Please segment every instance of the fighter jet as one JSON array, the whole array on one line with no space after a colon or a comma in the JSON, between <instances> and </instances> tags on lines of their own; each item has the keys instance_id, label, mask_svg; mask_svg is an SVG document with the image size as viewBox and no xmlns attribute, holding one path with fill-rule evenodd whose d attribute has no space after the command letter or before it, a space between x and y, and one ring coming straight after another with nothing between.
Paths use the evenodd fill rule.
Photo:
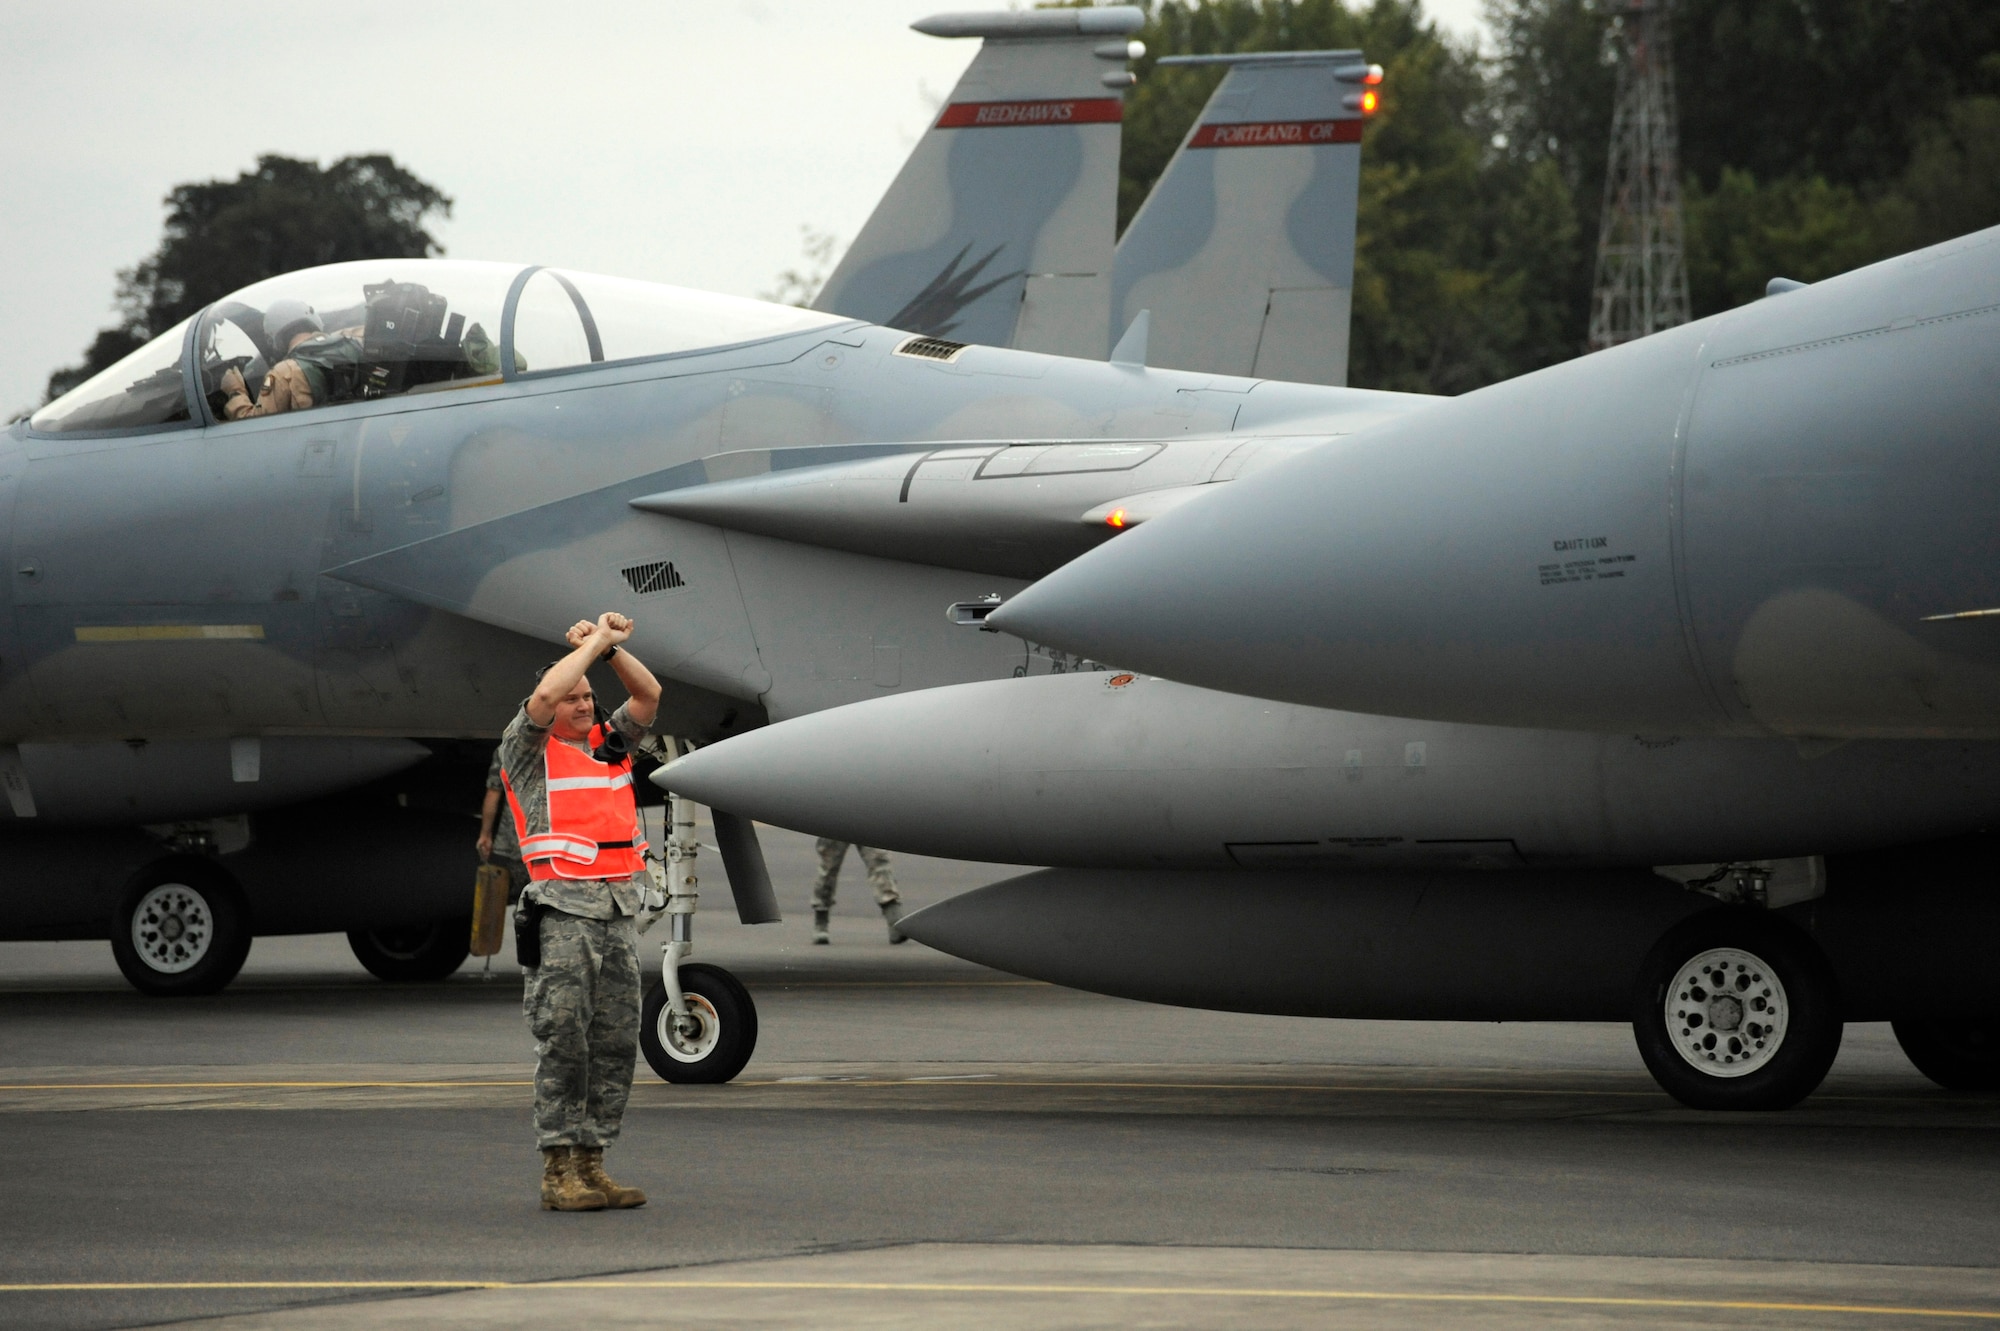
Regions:
<instances>
[{"instance_id":1,"label":"fighter jet","mask_svg":"<svg viewBox=\"0 0 2000 1331\"><path fill-rule=\"evenodd\" d=\"M1008 631L1187 682L1297 702L1458 721L1686 735L1785 735L1810 742L1855 737L1995 737L2000 729L2000 548L1991 515L2000 505L2000 338L2000 230L1988 230L1807 286L1784 283L1755 304L1459 397L1298 457L1227 493L1164 518L1044 580L993 617Z\"/></svg>"},{"instance_id":2,"label":"fighter jet","mask_svg":"<svg viewBox=\"0 0 2000 1331\"><path fill-rule=\"evenodd\" d=\"M1232 426L1331 429L1405 404L1386 395L1300 396L1282 384L1148 375L1141 338L1126 337L1119 369L999 354L941 334L1102 356L1107 333L1117 129L1136 9L941 16L917 27L985 43L819 303L844 319L524 266L379 264L301 275L234 294L9 433L1 484L15 563L0 634L0 783L8 793L5 856L16 881L35 884L0 927L14 937L103 937L107 921L122 968L147 993L205 992L229 981L255 934L345 929L365 965L391 979L439 976L464 957L464 803L494 732L549 649L550 625L582 613L567 596L610 597L676 638L668 720L680 735L709 738L761 723L765 716L915 684L1061 667L1064 657L968 641L934 613L938 594L980 605L1001 582L925 566L874 584L879 565L811 557L759 587L754 544L641 516L605 487L660 494L829 460L897 466L899 518L972 486L984 500L1067 497L1033 572L1139 521L1187 482L1229 480L1299 445L1229 434ZM309 413L224 421L215 389L232 366L253 386L286 353L267 317L291 307L309 309L354 379ZM1354 148L1347 91L1377 76L1353 53L1320 53L1316 101L1287 84L1304 143L1236 134L1273 180L1315 179L1327 140ZM524 576L531 587L484 618L431 610L465 601L427 582L408 599L377 588L408 583L382 555L461 529L485 541L482 596ZM1282 237L1204 223L1211 244L1309 248L1337 270L1352 228L1352 191ZM722 813L718 825L744 919L772 913L751 847ZM1308 337L1312 328L1265 326L1262 286L1253 317L1210 320L1220 346ZM618 531L611 579L576 588L583 551ZM1238 119L1259 109L1233 70L1216 94ZM823 623L791 613L800 586L829 586ZM969 256L949 273L902 260L934 244ZM912 328L872 334L856 313L871 300ZM899 374L919 385L906 410L874 411ZM906 629L875 609L902 594L911 606ZM766 609L810 638L781 646ZM954 453L933 444L965 435L998 438ZM1331 251L1312 239L1319 224L1344 238ZM1192 209L1213 202L1175 185Z\"/></svg>"},{"instance_id":3,"label":"fighter jet","mask_svg":"<svg viewBox=\"0 0 2000 1331\"><path fill-rule=\"evenodd\" d=\"M1809 1092L1832 1057L1841 1018L1891 1017L1917 1065L1947 1085L1995 1085L1996 990L1976 940L1994 936L1989 842L1951 839L1989 824L1992 708L1981 622L1996 568L1979 507L1990 502L1994 353L1978 322L2000 307L1990 231L1599 356L1307 447L1236 486L1190 487L1137 531L1053 570L1023 594L977 614L984 626L1240 694L1208 692L1125 670L1091 679L969 686L817 714L694 754L660 779L752 815L899 848L1060 866L910 918L913 937L1011 970L1130 996L1256 1011L1474 1019L1629 1014L1654 1074L1691 1105L1775 1108ZM1426 723L1258 700L1355 701ZM1737 1000L1754 991L1784 1017L1767 1026ZM1440 724L1465 720L1566 726L1555 732Z\"/></svg>"}]
</instances>

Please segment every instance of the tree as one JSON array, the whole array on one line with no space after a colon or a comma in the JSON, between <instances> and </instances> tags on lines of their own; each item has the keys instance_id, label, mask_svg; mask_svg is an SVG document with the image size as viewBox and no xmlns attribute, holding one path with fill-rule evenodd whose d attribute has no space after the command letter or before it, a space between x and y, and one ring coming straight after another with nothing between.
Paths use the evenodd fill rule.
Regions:
<instances>
[{"instance_id":1,"label":"tree","mask_svg":"<svg viewBox=\"0 0 2000 1331\"><path fill-rule=\"evenodd\" d=\"M2000 221L2000 5L1971 0L1675 0L1673 26L1691 294L1696 318L1759 298L1773 275L1812 281ZM1490 0L1489 19L1497 40L1492 93L1509 155L1525 163L1545 157L1558 163L1575 203L1577 245L1568 283L1577 342L1585 328L1615 71L1610 40L1620 0Z\"/></svg>"},{"instance_id":2,"label":"tree","mask_svg":"<svg viewBox=\"0 0 2000 1331\"><path fill-rule=\"evenodd\" d=\"M757 293L757 299L809 309L838 262L846 246L834 233L818 231L807 225L801 225L801 261L799 266L780 271L771 289Z\"/></svg>"},{"instance_id":3,"label":"tree","mask_svg":"<svg viewBox=\"0 0 2000 1331\"><path fill-rule=\"evenodd\" d=\"M384 155L347 156L322 169L317 162L267 154L237 179L179 184L166 197L167 218L162 242L152 255L118 275L118 323L99 332L79 365L56 371L48 381L51 400L206 305L236 289L288 271L347 260L433 257L444 252L425 226L433 214L449 217L452 199Z\"/></svg>"}]
</instances>

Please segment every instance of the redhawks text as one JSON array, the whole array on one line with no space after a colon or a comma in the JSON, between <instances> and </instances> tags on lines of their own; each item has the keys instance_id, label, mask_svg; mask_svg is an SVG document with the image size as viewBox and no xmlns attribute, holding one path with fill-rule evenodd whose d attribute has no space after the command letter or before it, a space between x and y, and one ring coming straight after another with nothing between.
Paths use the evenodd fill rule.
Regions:
<instances>
[{"instance_id":1,"label":"redhawks text","mask_svg":"<svg viewBox=\"0 0 2000 1331\"><path fill-rule=\"evenodd\" d=\"M1122 119L1122 101L1117 98L1090 98L1008 102L960 103L948 105L937 123L937 128L1005 127L1100 123L1119 123Z\"/></svg>"}]
</instances>

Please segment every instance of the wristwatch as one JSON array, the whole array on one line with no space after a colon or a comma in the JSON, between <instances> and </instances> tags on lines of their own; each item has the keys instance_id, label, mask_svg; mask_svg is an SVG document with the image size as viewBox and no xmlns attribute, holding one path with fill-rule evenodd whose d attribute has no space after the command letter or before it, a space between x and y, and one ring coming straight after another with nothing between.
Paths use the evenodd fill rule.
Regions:
<instances>
[{"instance_id":1,"label":"wristwatch","mask_svg":"<svg viewBox=\"0 0 2000 1331\"><path fill-rule=\"evenodd\" d=\"M608 661L614 657L619 653L620 649L619 644L612 644L602 655L601 660Z\"/></svg>"}]
</instances>

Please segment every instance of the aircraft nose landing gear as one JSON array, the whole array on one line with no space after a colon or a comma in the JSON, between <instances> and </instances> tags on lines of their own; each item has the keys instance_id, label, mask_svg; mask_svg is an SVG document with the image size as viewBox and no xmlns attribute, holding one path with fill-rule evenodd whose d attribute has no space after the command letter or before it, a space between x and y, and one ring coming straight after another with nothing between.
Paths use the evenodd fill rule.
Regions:
<instances>
[{"instance_id":1,"label":"aircraft nose landing gear","mask_svg":"<svg viewBox=\"0 0 2000 1331\"><path fill-rule=\"evenodd\" d=\"M693 918L698 899L694 862L698 852L692 802L675 795L669 801L671 828L667 843L668 886L665 913L671 934L662 948L662 974L644 994L640 1045L650 1067L665 1081L684 1084L716 1084L732 1080L749 1061L757 1040L757 1013L749 993L731 973L714 965L683 962L693 949Z\"/></svg>"}]
</instances>

